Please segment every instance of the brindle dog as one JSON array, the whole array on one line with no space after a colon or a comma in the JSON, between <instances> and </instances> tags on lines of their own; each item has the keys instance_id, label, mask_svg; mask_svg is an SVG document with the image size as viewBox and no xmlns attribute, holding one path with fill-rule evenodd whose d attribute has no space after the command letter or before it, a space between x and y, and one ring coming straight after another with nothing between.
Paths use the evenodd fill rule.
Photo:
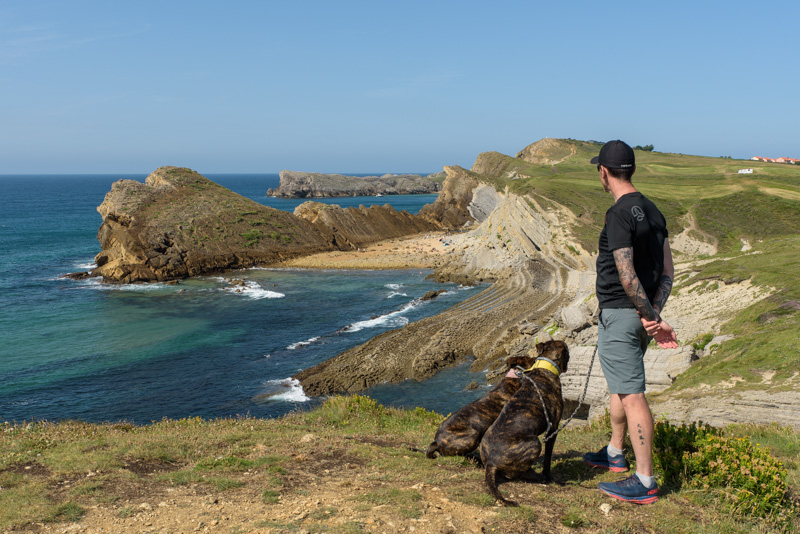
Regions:
<instances>
[{"instance_id":1,"label":"brindle dog","mask_svg":"<svg viewBox=\"0 0 800 534\"><path fill-rule=\"evenodd\" d=\"M563 405L561 382L557 374L546 368L535 368L525 375L535 382L541 392L544 406L533 384L525 378L516 394L508 401L498 417L484 435L480 448L481 459L485 467L485 481L489 491L497 500L508 506L517 506L516 502L504 498L497 487L497 476L500 471L507 478L516 478L529 470L541 452L542 447L538 436L548 430L545 409L551 424L550 433L556 431L562 417ZM555 340L537 344L536 348L540 358L546 358L555 363L561 373L566 372L569 359L568 348L564 342ZM544 463L542 474L547 482L553 481L550 472L553 447L557 435L553 435L545 444Z\"/></svg>"},{"instance_id":2,"label":"brindle dog","mask_svg":"<svg viewBox=\"0 0 800 534\"><path fill-rule=\"evenodd\" d=\"M520 387L522 382L517 376L510 372L494 388L481 398L465 406L447 418L440 426L435 435L434 440L430 445L426 454L428 458L435 458L437 454L444 456L466 455L476 449L482 437L498 416L506 403L510 400ZM533 365L535 359L527 356L511 357L506 362L509 372L519 366L525 369Z\"/></svg>"}]
</instances>

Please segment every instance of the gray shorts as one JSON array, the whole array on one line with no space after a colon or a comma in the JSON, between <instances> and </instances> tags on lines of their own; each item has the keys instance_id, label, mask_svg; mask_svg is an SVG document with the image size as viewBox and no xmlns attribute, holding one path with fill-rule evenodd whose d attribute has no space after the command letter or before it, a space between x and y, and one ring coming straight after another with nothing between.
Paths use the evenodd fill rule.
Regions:
<instances>
[{"instance_id":1,"label":"gray shorts","mask_svg":"<svg viewBox=\"0 0 800 534\"><path fill-rule=\"evenodd\" d=\"M635 309L602 309L600 315L600 319L598 327L598 352L601 365L611 394L628 394L645 392L645 373L643 359L650 339L641 323L638 313Z\"/></svg>"}]
</instances>

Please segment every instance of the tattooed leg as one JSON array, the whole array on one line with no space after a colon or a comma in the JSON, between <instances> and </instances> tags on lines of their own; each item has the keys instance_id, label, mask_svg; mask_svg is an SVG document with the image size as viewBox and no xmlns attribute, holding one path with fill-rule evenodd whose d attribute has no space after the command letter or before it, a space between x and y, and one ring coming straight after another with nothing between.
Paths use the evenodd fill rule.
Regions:
<instances>
[{"instance_id":1,"label":"tattooed leg","mask_svg":"<svg viewBox=\"0 0 800 534\"><path fill-rule=\"evenodd\" d=\"M647 476L653 476L652 452L653 436L653 421L650 409L644 393L620 395L625 412L629 429L631 434L631 442L636 460L636 471Z\"/></svg>"}]
</instances>

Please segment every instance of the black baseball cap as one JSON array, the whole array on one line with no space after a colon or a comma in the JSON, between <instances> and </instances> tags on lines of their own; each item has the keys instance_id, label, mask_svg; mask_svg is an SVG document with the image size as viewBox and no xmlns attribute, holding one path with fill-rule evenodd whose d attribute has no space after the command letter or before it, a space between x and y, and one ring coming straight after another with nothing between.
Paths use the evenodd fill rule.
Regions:
<instances>
[{"instance_id":1,"label":"black baseball cap","mask_svg":"<svg viewBox=\"0 0 800 534\"><path fill-rule=\"evenodd\" d=\"M623 141L619 140L615 140L605 143L602 147L598 156L591 159L591 164L599 164L605 167L612 168L628 168L635 167L635 157L633 149Z\"/></svg>"}]
</instances>

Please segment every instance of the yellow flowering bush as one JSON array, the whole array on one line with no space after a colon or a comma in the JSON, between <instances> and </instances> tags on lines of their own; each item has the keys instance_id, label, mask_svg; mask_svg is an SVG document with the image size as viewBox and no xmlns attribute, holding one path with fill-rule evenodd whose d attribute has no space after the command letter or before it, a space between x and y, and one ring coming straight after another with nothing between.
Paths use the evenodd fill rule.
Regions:
<instances>
[{"instance_id":1,"label":"yellow flowering bush","mask_svg":"<svg viewBox=\"0 0 800 534\"><path fill-rule=\"evenodd\" d=\"M655 425L654 442L654 464L664 484L677 489L684 485L717 492L721 495L724 503L740 514L766 518L775 523L785 525L789 524L798 512L788 493L787 469L765 449L747 439L725 437L720 430L701 423L676 426L666 421L660 421Z\"/></svg>"},{"instance_id":2,"label":"yellow flowering bush","mask_svg":"<svg viewBox=\"0 0 800 534\"><path fill-rule=\"evenodd\" d=\"M708 435L698 440L696 452L686 452L684 455L688 473L690 477L688 482L693 487L708 489L721 489L725 502L733 506L736 511L743 514L772 519L779 523L786 523L798 513L788 495L787 472L781 463L770 455L768 451L744 438L735 439L720 436Z\"/></svg>"}]
</instances>

